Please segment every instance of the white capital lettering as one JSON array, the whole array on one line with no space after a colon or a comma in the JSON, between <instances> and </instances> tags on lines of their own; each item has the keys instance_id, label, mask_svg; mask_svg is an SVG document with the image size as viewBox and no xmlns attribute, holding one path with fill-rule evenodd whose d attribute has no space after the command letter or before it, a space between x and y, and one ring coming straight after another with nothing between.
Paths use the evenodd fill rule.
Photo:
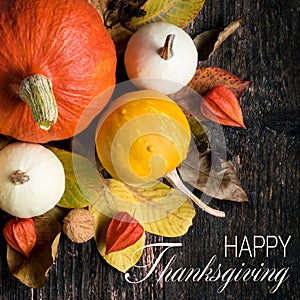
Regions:
<instances>
[{"instance_id":1,"label":"white capital lettering","mask_svg":"<svg viewBox=\"0 0 300 300\"><path fill-rule=\"evenodd\" d=\"M225 236L224 246L225 250L224 248L225 252L225 257L229 256L228 255L227 252L228 248L234 248L235 250L235 257L237 257L238 249L237 240L237 236L235 236L235 243L233 244L228 244L227 241L227 236Z\"/></svg>"},{"instance_id":2,"label":"white capital lettering","mask_svg":"<svg viewBox=\"0 0 300 300\"><path fill-rule=\"evenodd\" d=\"M283 247L284 252L283 255L285 258L286 256L286 249L287 245L289 242L291 238L291 235L290 235L285 243L283 243L283 241L279 235L278 237Z\"/></svg>"},{"instance_id":3,"label":"white capital lettering","mask_svg":"<svg viewBox=\"0 0 300 300\"><path fill-rule=\"evenodd\" d=\"M266 239L266 257L269 257L269 250L272 249L276 248L278 244L278 240L276 236L267 236ZM272 244L270 241L272 240L276 242Z\"/></svg>"},{"instance_id":4,"label":"white capital lettering","mask_svg":"<svg viewBox=\"0 0 300 300\"><path fill-rule=\"evenodd\" d=\"M258 235L254 235L254 239L253 252L253 257L256 257L256 249L259 249L264 247L265 245L265 240L264 236ZM258 241L259 239L263 242L259 243L258 243L257 239Z\"/></svg>"},{"instance_id":5,"label":"white capital lettering","mask_svg":"<svg viewBox=\"0 0 300 300\"><path fill-rule=\"evenodd\" d=\"M247 237L248 236L244 236L244 237L241 247L239 254L239 256L240 258L243 251L247 251L248 252L250 257L252 257L252 253L250 247Z\"/></svg>"}]
</instances>

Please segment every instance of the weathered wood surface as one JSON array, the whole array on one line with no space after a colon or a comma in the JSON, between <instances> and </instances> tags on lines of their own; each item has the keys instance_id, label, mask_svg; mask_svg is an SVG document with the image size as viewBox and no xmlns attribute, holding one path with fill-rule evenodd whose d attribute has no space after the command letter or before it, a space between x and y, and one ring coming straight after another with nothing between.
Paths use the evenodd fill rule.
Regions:
<instances>
[{"instance_id":1,"label":"weathered wood surface","mask_svg":"<svg viewBox=\"0 0 300 300\"><path fill-rule=\"evenodd\" d=\"M249 204L242 204L216 201L212 203L227 213L227 219L217 219L198 210L193 225L185 236L173 239L162 238L148 235L147 243L168 242L183 242L183 247L168 250L154 274L142 283L134 284L127 283L123 275L105 263L97 252L95 244L91 241L82 245L73 244L63 237L59 247L58 258L50 272L48 281L44 288L37 290L29 289L11 276L5 263L4 245L1 245L0 280L0 299L149 299L300 299L299 246L299 138L267 129L262 119L269 111L294 110L299 107L299 89L297 61L299 57L299 8L295 1L257 0L253 1L239 0L212 1L206 0L204 7L195 20L187 29L192 36L209 29L223 27L238 18L244 19L241 28L223 44L205 65L221 67L239 76L253 82L242 97L242 104L247 130L229 128L225 130L228 146L238 167L238 172L242 185L249 197ZM172 266L174 270L181 268L204 268L214 254L217 258L215 265L222 264L222 269L237 268L244 262L246 267L257 268L263 263L270 268L274 267L278 268L289 267L290 276L280 287L276 293L270 294L269 289L274 283L246 281L231 282L223 293L218 294L217 290L222 282L191 281L183 282L157 282L160 273L176 253L177 258ZM240 240L246 235L251 242L254 235L279 235L285 239L291 235L285 259L282 251L274 250L269 257L261 250L254 259L245 253L239 258L235 258L232 251L230 257L224 258L224 239L226 235L231 242L236 235ZM161 247L156 249L145 251L141 265L162 253ZM137 280L143 277L146 273L135 268L129 272Z\"/></svg>"}]
</instances>

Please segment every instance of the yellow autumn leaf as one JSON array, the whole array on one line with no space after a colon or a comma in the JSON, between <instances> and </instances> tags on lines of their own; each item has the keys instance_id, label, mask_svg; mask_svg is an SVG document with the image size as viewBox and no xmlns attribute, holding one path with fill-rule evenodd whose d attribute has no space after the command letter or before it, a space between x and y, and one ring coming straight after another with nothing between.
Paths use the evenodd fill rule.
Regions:
<instances>
[{"instance_id":1,"label":"yellow autumn leaf","mask_svg":"<svg viewBox=\"0 0 300 300\"><path fill-rule=\"evenodd\" d=\"M188 199L188 198L176 189L172 188L165 184L159 181L152 182L145 186L131 186L114 179L106 179L99 196L98 200L92 204L97 210L108 217L112 217L117 213L121 211L127 212L143 225L147 231L164 236L179 236L185 234L192 223L192 220L195 214L194 206Z\"/></svg>"},{"instance_id":2,"label":"yellow autumn leaf","mask_svg":"<svg viewBox=\"0 0 300 300\"><path fill-rule=\"evenodd\" d=\"M171 23L176 25L180 27L184 27L190 23L200 11L204 4L205 0L148 0L143 7L146 12L145 16L141 17L134 17L130 22L129 27L135 30L149 23L156 22L162 22Z\"/></svg>"},{"instance_id":3,"label":"yellow autumn leaf","mask_svg":"<svg viewBox=\"0 0 300 300\"><path fill-rule=\"evenodd\" d=\"M164 218L156 221L148 222L142 224L145 230L151 233L167 237L175 237L183 235L187 232L189 228L192 224L192 221L195 215L195 210L193 204L188 200L183 203L183 205L173 212Z\"/></svg>"},{"instance_id":4,"label":"yellow autumn leaf","mask_svg":"<svg viewBox=\"0 0 300 300\"><path fill-rule=\"evenodd\" d=\"M141 187L129 185L114 179L106 179L96 202L92 203L99 211L112 218L118 212L123 211L128 213L141 223L145 222L149 222L163 218L171 212L174 211L183 204L186 200L185 196L184 196L177 191L162 183L163 182L156 181L146 186Z\"/></svg>"},{"instance_id":5,"label":"yellow autumn leaf","mask_svg":"<svg viewBox=\"0 0 300 300\"><path fill-rule=\"evenodd\" d=\"M142 27L149 23L161 22L171 23L182 28L189 24L195 17L203 7L205 0L147 0L145 4L142 7L146 12L145 16L141 17L133 17L130 22L126 22L126 24L121 24L118 19L118 13L115 11L111 14L108 8L112 1L110 0L88 0L91 5L97 10L108 27L108 30L115 44L119 54L123 52L130 37L137 29ZM112 27L111 24L115 24Z\"/></svg>"},{"instance_id":6,"label":"yellow autumn leaf","mask_svg":"<svg viewBox=\"0 0 300 300\"><path fill-rule=\"evenodd\" d=\"M121 272L125 272L136 264L142 255L143 251L143 247L145 243L145 232L141 237L136 243L120 251L113 252L106 255L106 244L105 242L106 238L106 234L109 223L111 219L98 211L98 210L92 207L90 210L93 215L94 215L96 222L95 239L97 247L99 252L108 264L109 264Z\"/></svg>"}]
</instances>

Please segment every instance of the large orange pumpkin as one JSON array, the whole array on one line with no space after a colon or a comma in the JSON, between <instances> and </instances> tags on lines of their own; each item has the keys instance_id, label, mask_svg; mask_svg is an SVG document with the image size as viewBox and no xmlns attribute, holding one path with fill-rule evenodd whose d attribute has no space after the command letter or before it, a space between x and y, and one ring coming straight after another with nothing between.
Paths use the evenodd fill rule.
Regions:
<instances>
[{"instance_id":1,"label":"large orange pumpkin","mask_svg":"<svg viewBox=\"0 0 300 300\"><path fill-rule=\"evenodd\" d=\"M52 140L59 140L68 138L73 136L79 119L88 106L89 115L77 130L82 131L104 107L109 99L109 95L100 98L101 100L90 105L94 98L102 92L115 84L116 57L114 44L97 11L85 0L11 0L0 2L0 133L11 136L22 141L42 143Z\"/></svg>"}]
</instances>

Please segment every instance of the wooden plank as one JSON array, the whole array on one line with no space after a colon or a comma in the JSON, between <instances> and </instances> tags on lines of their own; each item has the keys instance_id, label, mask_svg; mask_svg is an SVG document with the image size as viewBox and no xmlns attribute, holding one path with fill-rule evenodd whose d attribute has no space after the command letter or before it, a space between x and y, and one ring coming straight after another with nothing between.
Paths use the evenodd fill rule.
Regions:
<instances>
[{"instance_id":1,"label":"wooden plank","mask_svg":"<svg viewBox=\"0 0 300 300\"><path fill-rule=\"evenodd\" d=\"M238 172L243 186L249 195L250 205L225 203L219 207L227 212L227 221L220 220L207 216L198 215L198 223L184 238L186 247L173 269L181 267L198 267L203 268L214 254L218 258L214 265L222 264L222 271L232 267L241 268L241 264L245 262L245 267L259 268L263 262L265 267L290 268L290 277L273 296L276 299L299 299L299 271L297 267L299 248L299 140L267 130L263 123L263 117L268 111L283 109L293 109L299 105L296 86L297 71L291 58L297 50L296 27L296 8L292 2L281 5L268 1L227 1L222 5L216 5L211 1L207 1L204 9L191 27L195 34L202 30L226 25L233 20L241 17L243 20L242 27L228 40L221 47L205 65L221 67L253 82L242 98L243 108L247 127L247 131L230 128L225 129L229 149L239 163ZM272 296L269 291L272 284L267 282L233 282L220 294L216 293L221 282L207 282L203 280L200 282L166 283L165 299L265 299ZM291 243L288 248L287 258L283 258L282 252L275 251L267 258L265 253L260 251L256 258L251 258L248 254L236 259L233 254L230 258L224 258L224 240L226 235L231 242L236 235L241 240L245 235L252 240L254 235L280 235L285 238L292 234Z\"/></svg>"}]
</instances>

